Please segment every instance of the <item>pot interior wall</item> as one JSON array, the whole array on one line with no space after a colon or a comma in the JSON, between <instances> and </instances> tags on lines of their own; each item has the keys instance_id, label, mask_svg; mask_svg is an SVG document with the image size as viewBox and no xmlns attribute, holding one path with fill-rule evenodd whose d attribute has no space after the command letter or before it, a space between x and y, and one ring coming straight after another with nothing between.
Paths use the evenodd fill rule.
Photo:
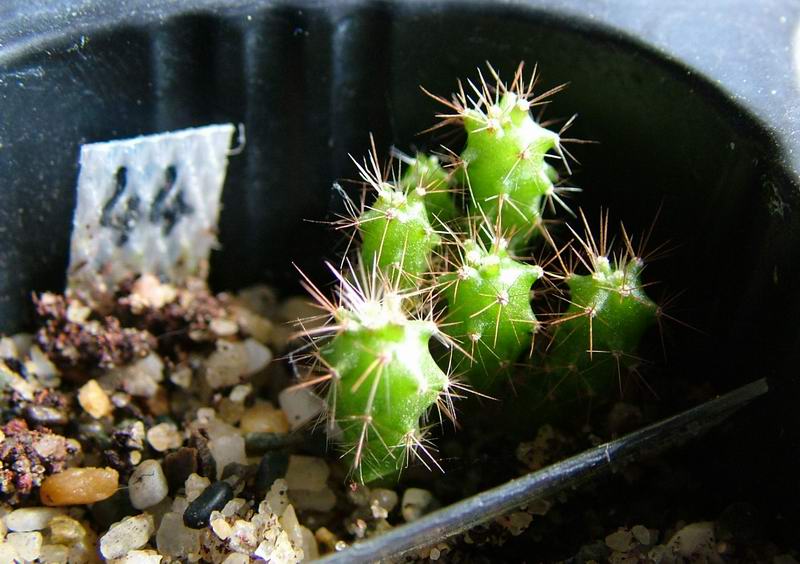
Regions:
<instances>
[{"instance_id":1,"label":"pot interior wall","mask_svg":"<svg viewBox=\"0 0 800 564\"><path fill-rule=\"evenodd\" d=\"M584 189L578 200L593 219L603 204L634 233L644 232L662 206L652 239L654 244L669 240L676 250L650 270L651 279L679 297L672 315L701 331L687 331L678 323L667 329L668 348L676 369L709 374L727 387L759 377L793 349L798 304L798 279L790 265L799 247L792 186L776 163L776 149L765 129L702 78L633 41L586 23L508 6L489 11L477 5L347 5L299 9L286 5L157 18L131 16L127 24L98 24L57 35L28 50L3 54L0 78L0 180L4 199L0 215L0 326L9 333L31 325L30 292L61 289L66 265L79 144L217 122L245 123L248 147L230 162L220 229L223 250L213 256L212 279L216 288L234 288L265 281L290 292L297 288L292 260L316 277L322 277L321 258L333 256L336 235L309 220L325 219L339 204L330 188L333 180L356 177L347 154L364 155L372 131L383 149L437 148L442 139L416 133L432 125L436 104L420 92L419 85L442 95L452 91L458 77L473 77L487 59L507 76L519 60L539 64L544 88L563 82L571 83L546 109L546 117L578 116L573 136L600 142L571 148L580 161L573 182Z\"/></svg>"}]
</instances>

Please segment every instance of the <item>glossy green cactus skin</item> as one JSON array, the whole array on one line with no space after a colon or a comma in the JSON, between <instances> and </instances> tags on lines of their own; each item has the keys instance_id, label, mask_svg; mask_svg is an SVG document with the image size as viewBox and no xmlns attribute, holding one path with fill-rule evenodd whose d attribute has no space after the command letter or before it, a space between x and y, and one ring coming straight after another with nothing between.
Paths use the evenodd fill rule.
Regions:
<instances>
[{"instance_id":1,"label":"glossy green cactus skin","mask_svg":"<svg viewBox=\"0 0 800 564\"><path fill-rule=\"evenodd\" d=\"M542 276L542 268L511 259L503 244L497 244L487 251L480 242L469 240L462 245L463 262L456 271L443 276L444 294L448 307L443 330L461 344L466 354L454 349L453 370L457 373L464 373L469 382L477 389L488 390L510 373L509 369L523 351L531 348L531 339L538 325L530 304L530 290L535 281Z\"/></svg>"},{"instance_id":2,"label":"glossy green cactus skin","mask_svg":"<svg viewBox=\"0 0 800 564\"><path fill-rule=\"evenodd\" d=\"M421 283L425 273L429 272L431 252L440 242L440 238L429 222L425 204L421 199L407 196L404 192L384 182L379 189L377 201L357 219L362 235L361 255L365 265L376 265L391 282L403 288L411 288Z\"/></svg>"},{"instance_id":3,"label":"glossy green cactus skin","mask_svg":"<svg viewBox=\"0 0 800 564\"><path fill-rule=\"evenodd\" d=\"M336 315L338 323L344 328L320 349L320 357L333 374L333 389L328 398L330 411L342 430L342 445L352 464L355 478L365 483L396 475L407 462L410 450L421 445L420 420L446 389L448 378L436 364L428 349L428 340L438 330L433 322L407 319L400 309L399 301L391 297L385 300L364 302L357 312L341 309Z\"/></svg>"},{"instance_id":4,"label":"glossy green cactus skin","mask_svg":"<svg viewBox=\"0 0 800 564\"><path fill-rule=\"evenodd\" d=\"M545 154L558 147L559 135L535 123L529 112L529 103L512 92L506 92L497 104L490 105L486 110L468 109L464 111L463 122L468 135L466 147L461 155L464 165L464 181L470 194L469 212L472 217L485 216L493 225L499 221L504 232L512 234L511 249L516 252L524 248L540 223L544 197L554 192L555 169L545 162Z\"/></svg>"},{"instance_id":5,"label":"glossy green cactus skin","mask_svg":"<svg viewBox=\"0 0 800 564\"><path fill-rule=\"evenodd\" d=\"M433 225L450 222L459 216L452 193L453 183L453 177L441 165L438 158L434 155L429 156L418 152L404 172L398 184L401 189L412 199L420 199L424 201L429 221Z\"/></svg>"},{"instance_id":6,"label":"glossy green cactus skin","mask_svg":"<svg viewBox=\"0 0 800 564\"><path fill-rule=\"evenodd\" d=\"M547 371L560 383L558 396L597 396L612 392L623 370L637 363L635 352L644 333L657 319L658 307L642 289L641 274L644 263L640 258L630 258L620 265L612 265L606 256L596 256L592 258L593 273L586 275L571 274L566 280L570 291L569 307L556 327L546 361Z\"/></svg>"}]
</instances>

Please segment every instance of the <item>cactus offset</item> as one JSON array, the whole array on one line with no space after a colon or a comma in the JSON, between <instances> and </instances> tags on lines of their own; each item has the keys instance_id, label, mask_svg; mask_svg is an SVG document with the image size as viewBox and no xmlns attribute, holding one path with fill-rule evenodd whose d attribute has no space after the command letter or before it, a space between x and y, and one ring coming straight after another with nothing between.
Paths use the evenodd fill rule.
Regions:
<instances>
[{"instance_id":1,"label":"cactus offset","mask_svg":"<svg viewBox=\"0 0 800 564\"><path fill-rule=\"evenodd\" d=\"M546 369L557 384L559 397L588 395L593 397L611 392L615 383L622 385L621 379L624 371L635 366L639 361L635 354L644 333L657 319L659 308L646 294L640 278L645 264L640 253L636 253L630 240L623 228L625 251L616 257L609 257L608 240L608 215L601 222L599 242L592 236L584 218L586 236L578 239L582 248L581 262L589 268L590 273L585 275L567 273L565 280L569 289L568 307L564 314L554 322L556 326L546 362Z\"/></svg>"},{"instance_id":2,"label":"cactus offset","mask_svg":"<svg viewBox=\"0 0 800 564\"><path fill-rule=\"evenodd\" d=\"M532 235L541 227L543 207L549 199L563 204L558 193L573 188L557 188L558 172L544 160L552 151L562 158L565 153L560 135L541 126L530 116L530 109L561 88L560 86L535 97L531 96L536 74L528 82L524 81L521 64L510 87L506 86L490 66L495 83L490 86L481 76L480 86L469 83L476 96L475 101L462 90L449 101L435 96L455 112L442 115L446 122L459 121L467 132L467 144L461 155L460 176L470 196L468 210L471 217L486 217L492 223L500 222L505 232L510 235L510 250L518 252L525 248ZM571 119L562 131L571 124Z\"/></svg>"},{"instance_id":3,"label":"cactus offset","mask_svg":"<svg viewBox=\"0 0 800 564\"><path fill-rule=\"evenodd\" d=\"M379 167L374 144L369 163L357 164L363 180L377 192L377 198L355 221L362 235L361 255L364 264L377 266L391 282L404 288L413 288L423 283L423 277L430 269L431 252L440 242L440 238L429 221L424 199L403 188L386 181Z\"/></svg>"},{"instance_id":4,"label":"cactus offset","mask_svg":"<svg viewBox=\"0 0 800 564\"><path fill-rule=\"evenodd\" d=\"M340 443L357 479L366 483L382 478L394 476L406 465L412 455L435 462L425 446L425 433L419 423L437 401L449 415L451 381L437 365L428 350L429 339L438 333L437 325L430 319L411 318L404 309L405 296L374 271L367 275L362 270L359 283L349 280L334 269L340 283L338 304L334 305L307 281L307 288L330 314L330 322L319 331L323 341L316 343L315 370L324 373L312 378L314 382L328 381L329 387L327 397L331 427L337 424L341 430Z\"/></svg>"},{"instance_id":5,"label":"cactus offset","mask_svg":"<svg viewBox=\"0 0 800 564\"><path fill-rule=\"evenodd\" d=\"M481 238L474 237L459 244L453 271L440 277L448 309L442 328L455 340L461 342L461 350L453 349L455 371L464 373L467 379L476 389L489 390L504 377L522 352L532 346L532 335L537 331L538 323L530 305L530 293L533 283L543 275L541 267L516 261L510 257L506 248L508 240L496 235ZM491 237L492 244L488 249L482 241Z\"/></svg>"}]
</instances>

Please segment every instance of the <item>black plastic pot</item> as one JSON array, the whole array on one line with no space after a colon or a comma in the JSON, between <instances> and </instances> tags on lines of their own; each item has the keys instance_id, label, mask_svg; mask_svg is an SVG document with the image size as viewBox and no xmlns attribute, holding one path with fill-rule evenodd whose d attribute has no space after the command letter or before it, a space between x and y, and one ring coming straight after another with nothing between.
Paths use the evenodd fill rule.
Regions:
<instances>
[{"instance_id":1,"label":"black plastic pot","mask_svg":"<svg viewBox=\"0 0 800 564\"><path fill-rule=\"evenodd\" d=\"M797 521L798 480L782 479L798 469L792 409L800 319L800 222L798 218L800 158L799 6L789 1L744 2L669 0L653 8L649 2L526 1L276 2L195 0L171 3L102 0L93 2L9 2L0 7L0 328L9 333L27 327L31 319L30 292L63 287L80 144L220 122L244 123L247 133L247 149L230 163L220 227L223 250L213 256L212 281L217 288L236 288L264 280L288 291L297 288L290 260L321 277L321 257L331 255L335 235L306 219L324 219L338 204L331 181L356 176L347 155L364 153L372 131L382 147L435 147L438 140L414 135L431 125L435 104L418 92L418 85L443 94L487 59L507 74L520 59L538 63L546 84L571 83L547 110L550 117L579 113L574 136L601 142L577 149L581 165L574 180L586 190L580 201L589 209L605 203L635 232L647 228L660 204L663 209L654 237L679 246L672 259L653 271L670 289L686 289L681 301L681 318L704 332L675 332L667 369L708 379L720 393L767 376L776 389L724 432L692 447L697 479L734 491L780 515L787 532ZM448 533L432 521L410 532L384 536L358 558L375 559ZM736 406L761 394L766 386L754 385L734 397ZM524 500L548 491L535 478L524 486ZM693 413L688 421L703 421L721 409L715 404ZM645 438L654 447L672 427ZM581 467L588 470L596 461L589 452ZM562 467L563 486L571 485L572 476ZM469 511L481 516L480 498Z\"/></svg>"}]
</instances>

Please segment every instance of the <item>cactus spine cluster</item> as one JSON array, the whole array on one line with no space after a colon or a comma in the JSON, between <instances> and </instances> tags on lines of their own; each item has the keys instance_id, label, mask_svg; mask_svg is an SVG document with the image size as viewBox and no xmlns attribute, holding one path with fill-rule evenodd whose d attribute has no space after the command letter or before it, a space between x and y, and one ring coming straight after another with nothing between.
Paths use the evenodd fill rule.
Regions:
<instances>
[{"instance_id":1,"label":"cactus spine cluster","mask_svg":"<svg viewBox=\"0 0 800 564\"><path fill-rule=\"evenodd\" d=\"M336 273L340 283L339 299L333 304L309 283L309 289L331 318L321 330L308 334L316 348L315 381L329 382L328 403L331 425L340 427L340 442L358 480L366 482L396 474L413 455L436 463L424 447L426 414L436 404L446 416L455 417L451 402L460 377L480 392L496 393L524 352L529 352L528 377L544 383L571 380L562 390L575 390L580 380L597 392L632 359L643 333L656 318L658 307L646 296L640 277L644 265L625 234L626 252L615 257L607 254L607 215L597 245L584 219L587 234L578 238L588 274L579 274L573 269L547 274L542 267L518 257L529 248L533 235L542 230L546 202L564 204L559 193L577 189L560 186L560 173L545 160L558 157L566 164L563 134L548 130L534 119L530 110L560 88L533 96L535 77L525 82L521 64L509 86L490 67L493 83L468 84L468 95L462 85L452 99L433 97L447 106L441 125L458 123L467 134L466 145L460 155L450 159L419 153L412 157L395 152L401 163L381 169L374 143L368 159L356 165L371 196L359 207L349 200L350 217L343 224L355 228L361 239L358 274ZM569 306L543 324L534 313L531 294L545 279ZM552 338L545 352L534 347L534 335L543 325ZM428 342L434 336L446 344L448 351L435 360ZM597 359L613 359L612 368ZM546 241L557 248L549 233Z\"/></svg>"}]
</instances>

